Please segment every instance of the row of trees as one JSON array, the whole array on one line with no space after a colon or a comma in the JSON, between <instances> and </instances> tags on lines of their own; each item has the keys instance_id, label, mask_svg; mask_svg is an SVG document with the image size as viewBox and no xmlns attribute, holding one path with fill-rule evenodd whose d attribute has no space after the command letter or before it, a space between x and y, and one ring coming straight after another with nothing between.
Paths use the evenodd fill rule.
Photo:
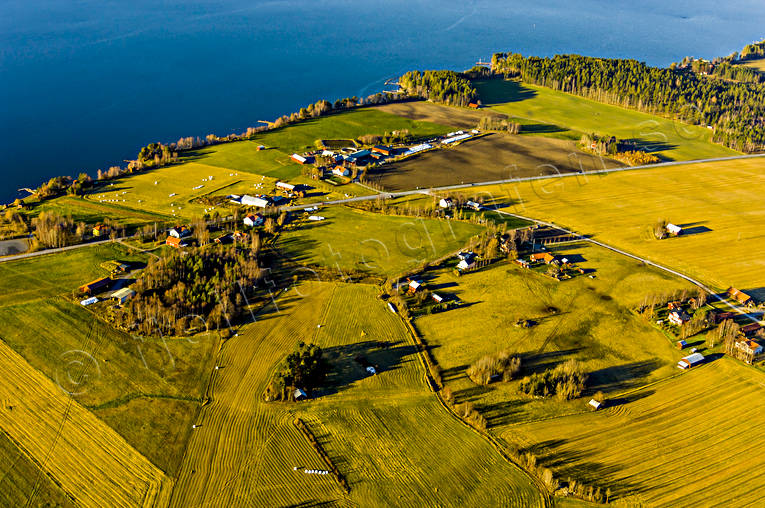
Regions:
<instances>
[{"instance_id":1,"label":"row of trees","mask_svg":"<svg viewBox=\"0 0 765 508\"><path fill-rule=\"evenodd\" d=\"M520 78L526 82L545 86L599 101L648 112L669 115L690 123L714 126L713 140L735 149L746 151L757 151L765 148L765 83L746 83L716 79L708 79L693 72L678 69L650 67L635 60L598 58L575 55L557 55L551 58L525 57L519 54L497 53L492 56L492 69L497 73Z\"/></svg>"},{"instance_id":2,"label":"row of trees","mask_svg":"<svg viewBox=\"0 0 765 508\"><path fill-rule=\"evenodd\" d=\"M257 284L264 276L256 257L238 249L233 245L221 246L213 248L198 248L169 253L160 259L152 260L143 271L133 287L137 294L116 316L117 324L129 330L146 335L159 332L170 335L183 335L188 331L204 326L218 329L236 320L245 310Z\"/></svg>"},{"instance_id":3,"label":"row of trees","mask_svg":"<svg viewBox=\"0 0 765 508\"><path fill-rule=\"evenodd\" d=\"M477 125L477 129L484 131L505 131L511 134L519 134L521 130L521 126L519 123L510 121L504 118L496 116L486 116L481 117Z\"/></svg>"},{"instance_id":4,"label":"row of trees","mask_svg":"<svg viewBox=\"0 0 765 508\"><path fill-rule=\"evenodd\" d=\"M409 95L420 97L437 102L458 106L467 106L472 102L478 102L478 94L466 75L452 71L442 70L434 71L428 70L423 72L417 71L409 71L399 78L399 87Z\"/></svg>"},{"instance_id":5,"label":"row of trees","mask_svg":"<svg viewBox=\"0 0 765 508\"><path fill-rule=\"evenodd\" d=\"M74 244L82 241L88 229L87 225L83 222L76 223L71 217L60 215L54 212L42 211L39 215L31 220L31 224L35 231L35 238L32 245L32 251L41 247L48 248L56 248Z\"/></svg>"}]
</instances>

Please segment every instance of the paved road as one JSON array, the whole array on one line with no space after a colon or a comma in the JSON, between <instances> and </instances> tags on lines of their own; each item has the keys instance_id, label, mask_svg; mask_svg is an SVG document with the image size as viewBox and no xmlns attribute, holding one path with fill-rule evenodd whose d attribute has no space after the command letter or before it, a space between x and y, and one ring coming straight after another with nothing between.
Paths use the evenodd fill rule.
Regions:
<instances>
[{"instance_id":1,"label":"paved road","mask_svg":"<svg viewBox=\"0 0 765 508\"><path fill-rule=\"evenodd\" d=\"M604 174L628 171L633 171L681 165L686 165L765 157L765 154L755 154L753 155L746 155L704 159L689 161L674 161L640 166L626 167L566 173L518 178L513 178L483 182L455 184L447 186L435 187L394 192L381 192L377 194L301 205L282 207L281 210L288 211L302 210L315 206L322 206L344 204L377 199L381 197L387 199L418 194L430 194L434 192L438 192L476 187L550 179Z\"/></svg>"},{"instance_id":2,"label":"paved road","mask_svg":"<svg viewBox=\"0 0 765 508\"><path fill-rule=\"evenodd\" d=\"M508 212L500 209L492 208L495 212L536 223L537 224L555 228L573 236L578 240L588 242L641 262L681 278L695 285L710 294L712 297L721 302L733 310L745 316L752 321L759 323L760 320L739 307L730 303L721 297L713 290L704 284L682 273L649 260L622 250L591 238L586 237L550 222L543 221Z\"/></svg>"},{"instance_id":3,"label":"paved road","mask_svg":"<svg viewBox=\"0 0 765 508\"><path fill-rule=\"evenodd\" d=\"M438 192L483 186L558 178L574 177L585 175L595 175L673 166L765 157L765 154L735 156L703 159L689 161L676 161L638 166L586 171L575 173L563 173L530 177L471 183L396 192L382 192L378 194L295 206L281 207L280 209L286 211L304 210L314 206L323 206L344 204L377 199L381 198L386 199L418 194L428 195L434 192ZM702 283L682 273L604 243L583 236L554 224L496 209L497 212L539 224L556 228L572 235L582 241L586 241L620 254L634 259L681 278L693 284L702 289L724 304L755 322L760 322L757 318L737 306L733 305L719 297L716 292ZM0 262L22 259L35 256L54 253L84 247L101 244L111 240L104 240L65 247L34 252L0 258Z\"/></svg>"}]
</instances>

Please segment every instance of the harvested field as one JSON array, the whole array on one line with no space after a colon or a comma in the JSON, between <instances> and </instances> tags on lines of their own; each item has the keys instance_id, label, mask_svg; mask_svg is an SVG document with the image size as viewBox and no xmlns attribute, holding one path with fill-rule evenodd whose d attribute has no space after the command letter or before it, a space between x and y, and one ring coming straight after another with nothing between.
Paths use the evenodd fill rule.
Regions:
<instances>
[{"instance_id":1,"label":"harvested field","mask_svg":"<svg viewBox=\"0 0 765 508\"><path fill-rule=\"evenodd\" d=\"M488 109L482 109L478 111L471 109L447 106L425 101L411 101L378 106L374 108L381 111L414 120L431 122L461 129L475 129L481 117L490 116L504 118L508 116Z\"/></svg>"},{"instance_id":2,"label":"harvested field","mask_svg":"<svg viewBox=\"0 0 765 508\"><path fill-rule=\"evenodd\" d=\"M757 473L765 466L765 456L757 452L760 424L765 424L765 415L761 409L765 399L761 373L729 359L721 359L662 382L624 395L613 407L602 410L506 427L502 434L504 439L534 452L541 463L555 469L560 477L579 475L585 482L611 489L612 497L633 506L755 506L761 504L765 479Z\"/></svg>"},{"instance_id":3,"label":"harvested field","mask_svg":"<svg viewBox=\"0 0 765 508\"><path fill-rule=\"evenodd\" d=\"M50 475L77 504L90 507L119 506L166 506L172 486L170 479L134 449L117 433L69 397L56 385L34 369L21 357L4 344L0 342L0 368L4 375L0 377L0 396L4 401L0 414L0 427L38 464L44 473ZM29 503L34 504L34 497L31 493ZM89 375L83 370L80 375Z\"/></svg>"},{"instance_id":4,"label":"harvested field","mask_svg":"<svg viewBox=\"0 0 765 508\"><path fill-rule=\"evenodd\" d=\"M507 211L555 223L690 275L719 290L732 286L751 293L756 299L765 300L765 261L757 254L765 248L765 207L761 198L761 191L765 182L765 158L754 158L613 173L605 175L544 180L476 189L475 193L485 190L502 203L511 203ZM652 231L653 226L662 219L684 227L684 233L677 237L655 240Z\"/></svg>"},{"instance_id":5,"label":"harvested field","mask_svg":"<svg viewBox=\"0 0 765 508\"><path fill-rule=\"evenodd\" d=\"M378 172L367 175L370 180L383 186L386 190L395 191L468 183L481 182L585 171L624 166L619 162L594 156L577 150L573 142L549 138L493 133L462 143L458 146L430 151L399 162L383 165Z\"/></svg>"},{"instance_id":6,"label":"harvested field","mask_svg":"<svg viewBox=\"0 0 765 508\"><path fill-rule=\"evenodd\" d=\"M504 505L538 505L542 499L526 475L503 459L485 440L450 416L426 388L422 367L401 323L376 296L378 290L372 286L314 283L301 285L276 301L278 305L224 344L212 387L212 402L203 408L199 424L193 435L171 504L179 506L282 505L315 505L328 504L378 506L431 504ZM299 339L319 342L333 366L321 396L303 403L263 403L262 395L274 367ZM331 475L306 475L301 469L326 469L320 456L292 424L293 414L304 420L351 486L350 495L343 492ZM363 353L382 368L379 374L371 377L353 359Z\"/></svg>"}]
</instances>

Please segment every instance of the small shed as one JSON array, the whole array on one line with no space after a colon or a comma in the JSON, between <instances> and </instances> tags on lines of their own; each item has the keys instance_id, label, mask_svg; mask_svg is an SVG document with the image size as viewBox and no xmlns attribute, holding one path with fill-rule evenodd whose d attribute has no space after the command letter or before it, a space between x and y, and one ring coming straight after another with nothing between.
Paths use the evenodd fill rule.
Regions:
<instances>
[{"instance_id":1,"label":"small shed","mask_svg":"<svg viewBox=\"0 0 765 508\"><path fill-rule=\"evenodd\" d=\"M81 301L80 304L83 306L88 306L98 302L99 301L98 297L93 296L93 297L88 298Z\"/></svg>"},{"instance_id":2,"label":"small shed","mask_svg":"<svg viewBox=\"0 0 765 508\"><path fill-rule=\"evenodd\" d=\"M306 164L308 160L307 158L300 155L296 153L291 154L291 159L295 162L296 162L300 164Z\"/></svg>"},{"instance_id":3,"label":"small shed","mask_svg":"<svg viewBox=\"0 0 765 508\"><path fill-rule=\"evenodd\" d=\"M435 293L432 294L432 298L436 303L440 303L443 301L443 297Z\"/></svg>"},{"instance_id":4,"label":"small shed","mask_svg":"<svg viewBox=\"0 0 765 508\"><path fill-rule=\"evenodd\" d=\"M420 288L422 284L418 281L414 280L411 280L408 285L408 292L413 293L414 293Z\"/></svg>"},{"instance_id":5,"label":"small shed","mask_svg":"<svg viewBox=\"0 0 765 508\"><path fill-rule=\"evenodd\" d=\"M375 367L371 366L367 366L366 369L367 372L372 375L376 375L377 373Z\"/></svg>"},{"instance_id":6,"label":"small shed","mask_svg":"<svg viewBox=\"0 0 765 508\"><path fill-rule=\"evenodd\" d=\"M299 388L294 391L293 395L296 402L297 401L306 400L308 397L307 393L302 389Z\"/></svg>"},{"instance_id":7,"label":"small shed","mask_svg":"<svg viewBox=\"0 0 765 508\"><path fill-rule=\"evenodd\" d=\"M684 340L679 340L681 341L677 341L676 346L677 344L678 349L682 350L683 349L686 347L687 347L687 342Z\"/></svg>"},{"instance_id":8,"label":"small shed","mask_svg":"<svg viewBox=\"0 0 765 508\"><path fill-rule=\"evenodd\" d=\"M675 225L671 223L667 223L666 228L667 232L675 236L679 236L682 232L682 228L679 226Z\"/></svg>"},{"instance_id":9,"label":"small shed","mask_svg":"<svg viewBox=\"0 0 765 508\"><path fill-rule=\"evenodd\" d=\"M476 211L481 211L482 207L479 203L470 200L465 203L465 206L472 209Z\"/></svg>"},{"instance_id":10,"label":"small shed","mask_svg":"<svg viewBox=\"0 0 765 508\"><path fill-rule=\"evenodd\" d=\"M677 367L684 370L689 369L703 362L705 357L699 353L694 353L690 355L683 358L678 362Z\"/></svg>"},{"instance_id":11,"label":"small shed","mask_svg":"<svg viewBox=\"0 0 765 508\"><path fill-rule=\"evenodd\" d=\"M602 405L602 403L594 399L591 399L588 404L590 406L596 410L600 409Z\"/></svg>"}]
</instances>

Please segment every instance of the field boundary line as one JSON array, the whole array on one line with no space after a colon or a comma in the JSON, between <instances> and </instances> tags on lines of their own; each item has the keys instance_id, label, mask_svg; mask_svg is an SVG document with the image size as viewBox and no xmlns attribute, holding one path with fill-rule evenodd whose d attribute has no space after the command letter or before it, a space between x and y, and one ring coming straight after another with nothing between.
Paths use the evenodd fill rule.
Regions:
<instances>
[{"instance_id":1,"label":"field boundary line","mask_svg":"<svg viewBox=\"0 0 765 508\"><path fill-rule=\"evenodd\" d=\"M494 448L503 459L522 472L531 482L537 488L542 505L546 507L553 506L547 488L543 485L541 481L518 464L509 456L502 445L491 435L488 432L484 433L470 425L457 415L451 407L445 402L441 396L441 391L435 389L436 385L427 365L427 361L423 356L422 346L414 336L416 332L409 320L397 313L400 320L403 321L407 330L407 335L417 350L420 363L424 368L423 376L426 380L426 384L439 404L450 417L456 420L462 425L483 438Z\"/></svg>"}]
</instances>

